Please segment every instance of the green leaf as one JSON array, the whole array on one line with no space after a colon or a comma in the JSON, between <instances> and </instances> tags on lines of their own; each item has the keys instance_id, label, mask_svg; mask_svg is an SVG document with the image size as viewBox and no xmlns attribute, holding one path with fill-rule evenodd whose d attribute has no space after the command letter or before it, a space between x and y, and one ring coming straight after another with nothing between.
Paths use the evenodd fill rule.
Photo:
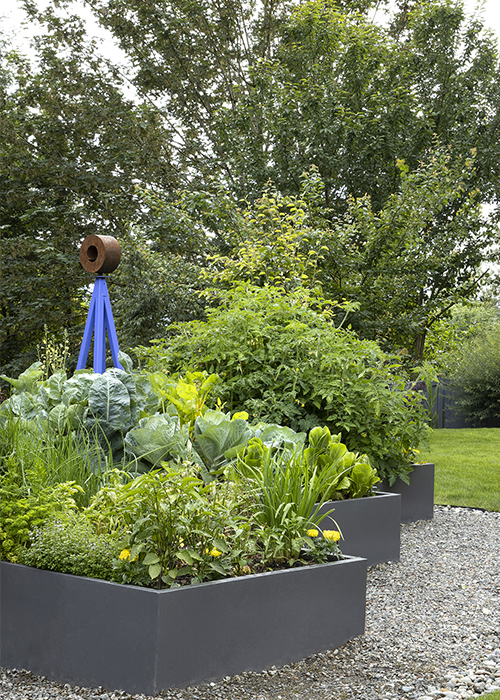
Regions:
<instances>
[{"instance_id":1,"label":"green leaf","mask_svg":"<svg viewBox=\"0 0 500 700\"><path fill-rule=\"evenodd\" d=\"M130 409L130 395L123 383L108 373L103 374L98 376L93 383L89 393L88 403L90 414L98 420L103 419L109 423L114 429L125 430L129 428L131 416Z\"/></svg>"},{"instance_id":2,"label":"green leaf","mask_svg":"<svg viewBox=\"0 0 500 700\"><path fill-rule=\"evenodd\" d=\"M144 556L143 564L147 566L158 563L160 561L160 557L154 553L147 553L145 557Z\"/></svg>"},{"instance_id":3,"label":"green leaf","mask_svg":"<svg viewBox=\"0 0 500 700\"><path fill-rule=\"evenodd\" d=\"M176 552L176 556L187 564L192 566L193 562L193 559L190 553L186 550L178 550L180 551Z\"/></svg>"},{"instance_id":4,"label":"green leaf","mask_svg":"<svg viewBox=\"0 0 500 700\"><path fill-rule=\"evenodd\" d=\"M224 568L219 562L215 561L211 561L209 564L210 568L211 568L219 573L226 576L226 572Z\"/></svg>"},{"instance_id":5,"label":"green leaf","mask_svg":"<svg viewBox=\"0 0 500 700\"><path fill-rule=\"evenodd\" d=\"M154 564L148 567L148 573L151 579L153 579L157 578L160 574L162 568L160 564Z\"/></svg>"}]
</instances>

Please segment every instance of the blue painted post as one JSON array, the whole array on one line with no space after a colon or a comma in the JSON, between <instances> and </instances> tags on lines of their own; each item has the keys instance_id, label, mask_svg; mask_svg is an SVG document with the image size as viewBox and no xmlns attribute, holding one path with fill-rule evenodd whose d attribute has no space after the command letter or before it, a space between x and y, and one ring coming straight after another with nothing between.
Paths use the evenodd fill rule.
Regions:
<instances>
[{"instance_id":1,"label":"blue painted post","mask_svg":"<svg viewBox=\"0 0 500 700\"><path fill-rule=\"evenodd\" d=\"M93 368L95 373L104 373L106 369L106 331L108 336L114 367L124 369L118 360L119 347L105 278L99 275L95 281L94 287L77 364L77 370L85 368L92 338L94 335L94 359Z\"/></svg>"}]
</instances>

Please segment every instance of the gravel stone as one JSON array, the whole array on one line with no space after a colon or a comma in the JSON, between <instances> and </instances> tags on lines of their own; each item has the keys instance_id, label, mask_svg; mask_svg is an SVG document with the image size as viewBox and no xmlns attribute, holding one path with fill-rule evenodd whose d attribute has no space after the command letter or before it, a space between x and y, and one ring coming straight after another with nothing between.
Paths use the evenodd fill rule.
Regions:
<instances>
[{"instance_id":1,"label":"gravel stone","mask_svg":"<svg viewBox=\"0 0 500 700\"><path fill-rule=\"evenodd\" d=\"M462 699L476 697L485 691L500 688L500 513L446 506L434 506L434 520L401 525L401 561L381 564L368 570L366 631L364 635L349 642L341 648L314 655L297 663L260 672L246 672L195 687L165 691L156 697L166 700L433 700L437 698ZM119 690L77 687L53 682L20 669L14 670L0 669L0 700L149 700L143 695L131 695Z\"/></svg>"}]
</instances>

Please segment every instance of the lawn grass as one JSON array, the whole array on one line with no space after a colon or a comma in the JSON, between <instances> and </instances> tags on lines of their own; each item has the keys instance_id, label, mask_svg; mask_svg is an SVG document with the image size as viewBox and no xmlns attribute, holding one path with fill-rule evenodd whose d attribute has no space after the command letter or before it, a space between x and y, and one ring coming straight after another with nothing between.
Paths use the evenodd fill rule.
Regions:
<instances>
[{"instance_id":1,"label":"lawn grass","mask_svg":"<svg viewBox=\"0 0 500 700\"><path fill-rule=\"evenodd\" d=\"M478 697L485 698L485 700L500 700L500 690L496 691L492 692L486 693Z\"/></svg>"},{"instance_id":2,"label":"lawn grass","mask_svg":"<svg viewBox=\"0 0 500 700\"><path fill-rule=\"evenodd\" d=\"M500 428L482 428L478 429L441 429L433 431L430 441L430 451L421 451L421 459L436 464L435 481L435 503L482 508L493 511L500 511Z\"/></svg>"}]
</instances>

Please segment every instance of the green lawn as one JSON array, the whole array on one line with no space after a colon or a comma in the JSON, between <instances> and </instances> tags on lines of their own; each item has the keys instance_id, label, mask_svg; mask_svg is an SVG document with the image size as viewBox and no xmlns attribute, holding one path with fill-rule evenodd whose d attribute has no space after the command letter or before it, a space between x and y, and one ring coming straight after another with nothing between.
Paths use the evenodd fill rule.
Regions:
<instances>
[{"instance_id":1,"label":"green lawn","mask_svg":"<svg viewBox=\"0 0 500 700\"><path fill-rule=\"evenodd\" d=\"M500 512L500 428L483 429L442 429L433 431L430 442L430 451L421 451L422 460L434 462L436 466L435 481L435 503L482 508Z\"/></svg>"}]
</instances>

